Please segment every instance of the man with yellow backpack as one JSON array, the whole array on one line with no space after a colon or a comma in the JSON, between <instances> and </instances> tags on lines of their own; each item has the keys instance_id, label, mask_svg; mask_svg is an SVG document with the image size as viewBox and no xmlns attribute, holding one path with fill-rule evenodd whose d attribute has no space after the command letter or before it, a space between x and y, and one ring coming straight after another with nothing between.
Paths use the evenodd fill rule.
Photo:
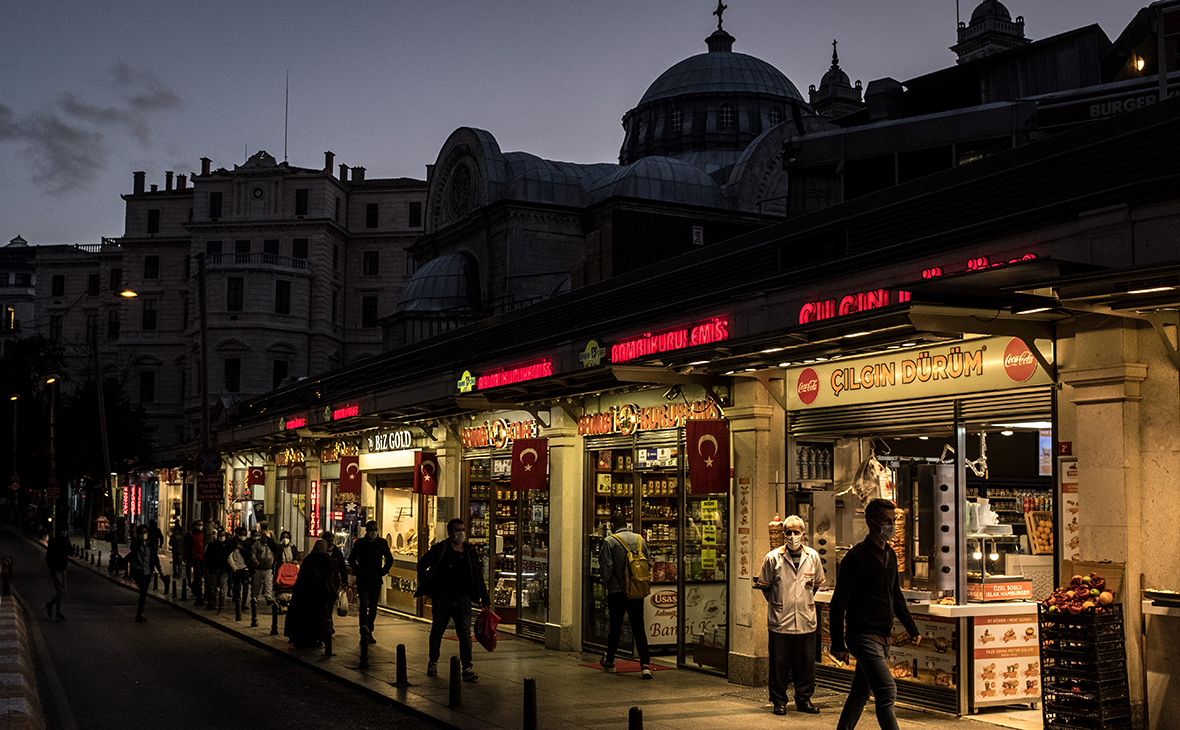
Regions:
<instances>
[{"instance_id":1,"label":"man with yellow backpack","mask_svg":"<svg viewBox=\"0 0 1180 730\"><path fill-rule=\"evenodd\" d=\"M630 530L623 514L616 511L611 516L612 534L605 539L600 548L599 564L602 580L606 588L610 626L606 653L599 663L606 673L616 672L614 660L620 640L624 615L628 614L632 633L640 659L642 680L652 679L652 674L644 616L644 600L650 591L651 575L651 555L645 540Z\"/></svg>"}]
</instances>

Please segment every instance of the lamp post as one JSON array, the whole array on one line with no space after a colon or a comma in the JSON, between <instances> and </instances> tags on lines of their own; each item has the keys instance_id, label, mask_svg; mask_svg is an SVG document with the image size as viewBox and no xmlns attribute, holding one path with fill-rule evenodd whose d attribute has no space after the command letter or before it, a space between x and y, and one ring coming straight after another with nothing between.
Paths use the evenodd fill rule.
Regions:
<instances>
[{"instance_id":1,"label":"lamp post","mask_svg":"<svg viewBox=\"0 0 1180 730\"><path fill-rule=\"evenodd\" d=\"M50 520L51 526L50 535L55 535L58 529L57 524L57 505L60 498L60 493L56 473L56 396L59 378L55 373L47 376L45 383L50 387L50 430L49 453L49 476L47 480L47 496L52 495L52 503Z\"/></svg>"},{"instance_id":2,"label":"lamp post","mask_svg":"<svg viewBox=\"0 0 1180 730\"><path fill-rule=\"evenodd\" d=\"M17 394L12 394L9 399L12 403L13 417L13 473L10 485L13 508L12 513L14 523L18 522L19 508L19 473L17 462L19 452L18 447L18 403L20 396Z\"/></svg>"},{"instance_id":3,"label":"lamp post","mask_svg":"<svg viewBox=\"0 0 1180 730\"><path fill-rule=\"evenodd\" d=\"M105 404L105 390L100 363L99 351L97 337L93 341L93 363L95 372L103 463L103 494L111 492L112 486L110 481L111 467L107 422ZM93 505L96 500L91 500L88 510L87 527L85 540L88 547L90 533L93 521ZM130 299L138 296L137 292L125 287L119 294L123 298ZM127 535L130 536L130 516L128 513L127 522Z\"/></svg>"}]
</instances>

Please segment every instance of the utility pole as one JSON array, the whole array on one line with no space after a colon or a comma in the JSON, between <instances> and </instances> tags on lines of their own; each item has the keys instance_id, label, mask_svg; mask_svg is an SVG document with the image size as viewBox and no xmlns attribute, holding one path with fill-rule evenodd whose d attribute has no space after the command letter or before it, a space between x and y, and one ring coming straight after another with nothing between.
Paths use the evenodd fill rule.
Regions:
<instances>
[{"instance_id":1,"label":"utility pole","mask_svg":"<svg viewBox=\"0 0 1180 730\"><path fill-rule=\"evenodd\" d=\"M199 343L199 381L201 416L201 439L202 451L208 450L211 445L210 420L208 397L207 317L206 276L206 259L204 253L197 253L198 273ZM210 517L206 503L202 502L201 509L202 519L207 521Z\"/></svg>"},{"instance_id":2,"label":"utility pole","mask_svg":"<svg viewBox=\"0 0 1180 730\"><path fill-rule=\"evenodd\" d=\"M94 339L92 352L97 393L103 463L102 491L104 495L111 491L110 476L111 470L107 423L105 408L105 395L102 374L99 361L97 338ZM98 496L93 496L87 507L87 523L84 541L86 549L90 549L90 533L93 528L94 512L94 504Z\"/></svg>"}]
</instances>

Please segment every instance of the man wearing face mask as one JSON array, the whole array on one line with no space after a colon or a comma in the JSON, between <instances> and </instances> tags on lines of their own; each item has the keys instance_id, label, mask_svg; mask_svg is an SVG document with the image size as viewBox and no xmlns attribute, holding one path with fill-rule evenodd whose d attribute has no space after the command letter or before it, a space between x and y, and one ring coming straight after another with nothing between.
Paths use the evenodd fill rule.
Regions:
<instances>
[{"instance_id":1,"label":"man wearing face mask","mask_svg":"<svg viewBox=\"0 0 1180 730\"><path fill-rule=\"evenodd\" d=\"M883 730L896 730L898 726L895 715L896 685L887 662L889 639L895 617L903 624L915 646L921 642L921 636L909 612L899 584L897 557L889 543L893 536L896 504L886 499L874 499L864 508L868 534L865 540L850 549L840 565L835 591L830 606L831 651L838 660L845 661L850 653L858 660L853 680L836 730L851 730L856 726L871 691L874 698L878 723Z\"/></svg>"},{"instance_id":2,"label":"man wearing face mask","mask_svg":"<svg viewBox=\"0 0 1180 730\"><path fill-rule=\"evenodd\" d=\"M361 640L373 644L377 643L373 633L378 600L384 577L392 567L393 559L387 540L377 536L377 521L368 521L365 536L354 541L347 563L352 569L357 587L359 603L359 623L361 631Z\"/></svg>"},{"instance_id":3,"label":"man wearing face mask","mask_svg":"<svg viewBox=\"0 0 1180 730\"><path fill-rule=\"evenodd\" d=\"M770 551L765 557L755 587L762 590L768 602L769 656L769 693L776 715L786 715L788 681L794 683L796 708L800 712L815 714L820 711L811 701L815 687L815 634L817 625L814 601L814 593L826 578L818 552L803 544L805 524L800 517L792 515L784 521L785 545Z\"/></svg>"},{"instance_id":4,"label":"man wearing face mask","mask_svg":"<svg viewBox=\"0 0 1180 730\"><path fill-rule=\"evenodd\" d=\"M453 621L458 641L463 681L475 681L478 677L473 668L471 632L471 606L473 601L484 607L491 605L484 578L484 565L476 547L466 542L467 533L464 521L456 518L447 524L448 539L434 544L418 562L418 589L414 596L426 595L432 598L432 625L429 640L428 676L436 676L441 650L441 641L449 623Z\"/></svg>"}]
</instances>

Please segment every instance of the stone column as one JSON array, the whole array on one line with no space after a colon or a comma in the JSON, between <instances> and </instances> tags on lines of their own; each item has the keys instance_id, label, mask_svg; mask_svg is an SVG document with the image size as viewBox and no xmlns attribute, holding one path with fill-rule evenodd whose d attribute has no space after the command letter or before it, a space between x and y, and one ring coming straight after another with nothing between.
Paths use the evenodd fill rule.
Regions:
<instances>
[{"instance_id":1,"label":"stone column","mask_svg":"<svg viewBox=\"0 0 1180 730\"><path fill-rule=\"evenodd\" d=\"M1126 564L1121 599L1124 608L1129 685L1133 707L1141 714L1144 700L1143 659L1140 635L1143 620L1139 604L1139 576L1145 570L1142 507L1144 503L1144 417L1158 409L1159 403L1144 403L1143 394L1153 383L1144 384L1150 372L1154 380L1170 378L1174 398L1176 372L1165 373L1162 363L1154 363L1151 368L1139 359L1151 348L1140 348L1140 339L1155 338L1154 348L1159 350L1159 341L1150 329L1140 330L1133 321L1121 320L1098 329L1078 328L1071 346L1063 348L1064 407L1073 406L1074 453L1078 461L1080 559L1094 562L1105 560Z\"/></svg>"},{"instance_id":2,"label":"stone column","mask_svg":"<svg viewBox=\"0 0 1180 730\"><path fill-rule=\"evenodd\" d=\"M583 547L586 543L584 511L585 499L583 438L577 434L577 423L559 407L550 410L551 427L543 431L549 439L550 500L549 510L549 618L546 626L545 643L547 648L562 651L577 651L581 649L583 584L586 569L583 558Z\"/></svg>"},{"instance_id":3,"label":"stone column","mask_svg":"<svg viewBox=\"0 0 1180 730\"><path fill-rule=\"evenodd\" d=\"M785 415L760 381L747 378L735 378L733 406L726 409L733 449L734 484L731 504L729 577L730 605L730 638L728 672L730 682L753 686L766 684L768 675L768 640L764 598L752 588L763 557L769 550L769 537L766 526L774 515L775 501L772 485L777 473L784 473L782 425ZM742 512L743 487L748 487L748 512ZM772 431L779 433L778 444L772 438ZM776 422L780 428L771 430Z\"/></svg>"}]
</instances>

